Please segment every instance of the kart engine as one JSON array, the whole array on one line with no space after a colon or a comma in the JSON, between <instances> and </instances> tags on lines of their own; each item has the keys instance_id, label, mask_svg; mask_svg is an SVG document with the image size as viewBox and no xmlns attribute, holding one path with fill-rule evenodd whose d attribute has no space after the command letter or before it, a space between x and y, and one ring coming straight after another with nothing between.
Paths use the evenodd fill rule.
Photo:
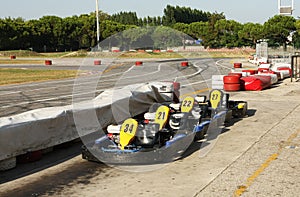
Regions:
<instances>
[{"instance_id":1,"label":"kart engine","mask_svg":"<svg viewBox=\"0 0 300 197\"><path fill-rule=\"evenodd\" d=\"M139 126L136 136L136 145L146 147L152 147L158 140L159 124L154 123L150 123L148 124L144 124L146 125Z\"/></svg>"}]
</instances>

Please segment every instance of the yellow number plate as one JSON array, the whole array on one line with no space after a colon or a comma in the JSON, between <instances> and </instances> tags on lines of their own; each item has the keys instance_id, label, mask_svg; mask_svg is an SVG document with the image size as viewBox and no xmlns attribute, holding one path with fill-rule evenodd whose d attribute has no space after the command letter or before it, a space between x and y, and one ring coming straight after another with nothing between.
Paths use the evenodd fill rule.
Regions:
<instances>
[{"instance_id":1,"label":"yellow number plate","mask_svg":"<svg viewBox=\"0 0 300 197\"><path fill-rule=\"evenodd\" d=\"M166 106L161 106L157 109L155 117L155 121L154 122L159 124L160 125L159 129L161 130L165 125L168 119L169 113L169 108Z\"/></svg>"},{"instance_id":2,"label":"yellow number plate","mask_svg":"<svg viewBox=\"0 0 300 197\"><path fill-rule=\"evenodd\" d=\"M185 113L189 113L193 108L194 104L194 98L192 97L187 97L182 101L181 106L181 112Z\"/></svg>"},{"instance_id":3,"label":"yellow number plate","mask_svg":"<svg viewBox=\"0 0 300 197\"><path fill-rule=\"evenodd\" d=\"M221 100L222 100L223 94L220 90L213 90L210 94L210 99L211 105L213 109L217 109L220 104Z\"/></svg>"},{"instance_id":4,"label":"yellow number plate","mask_svg":"<svg viewBox=\"0 0 300 197\"><path fill-rule=\"evenodd\" d=\"M120 136L120 141L121 149L124 150L125 146L127 146L133 139L136 133L138 126L138 122L135 120L131 118L126 120L125 120L121 127Z\"/></svg>"}]
</instances>

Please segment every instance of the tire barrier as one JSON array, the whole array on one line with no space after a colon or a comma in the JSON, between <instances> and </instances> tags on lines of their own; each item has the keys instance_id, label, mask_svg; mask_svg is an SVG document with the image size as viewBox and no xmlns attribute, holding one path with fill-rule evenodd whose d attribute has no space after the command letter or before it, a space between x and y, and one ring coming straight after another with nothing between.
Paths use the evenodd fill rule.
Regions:
<instances>
[{"instance_id":1,"label":"tire barrier","mask_svg":"<svg viewBox=\"0 0 300 197\"><path fill-rule=\"evenodd\" d=\"M143 62L141 61L136 61L135 64L137 66L139 66L143 65Z\"/></svg>"},{"instance_id":2,"label":"tire barrier","mask_svg":"<svg viewBox=\"0 0 300 197\"><path fill-rule=\"evenodd\" d=\"M227 75L229 76L224 76L223 78L224 86L224 90L227 91L237 91L241 90L240 76L234 75Z\"/></svg>"},{"instance_id":3,"label":"tire barrier","mask_svg":"<svg viewBox=\"0 0 300 197\"><path fill-rule=\"evenodd\" d=\"M45 65L48 66L52 65L52 60L45 60Z\"/></svg>"},{"instance_id":4,"label":"tire barrier","mask_svg":"<svg viewBox=\"0 0 300 197\"><path fill-rule=\"evenodd\" d=\"M227 76L238 76L240 78L243 76L242 73L236 73L232 72L227 74L229 75Z\"/></svg>"},{"instance_id":5,"label":"tire barrier","mask_svg":"<svg viewBox=\"0 0 300 197\"><path fill-rule=\"evenodd\" d=\"M242 72L245 72L250 74L251 75L257 74L258 72L258 70L242 70Z\"/></svg>"},{"instance_id":6,"label":"tire barrier","mask_svg":"<svg viewBox=\"0 0 300 197\"><path fill-rule=\"evenodd\" d=\"M227 91L240 91L241 89L241 84L240 83L238 84L224 84L224 90Z\"/></svg>"},{"instance_id":7,"label":"tire barrier","mask_svg":"<svg viewBox=\"0 0 300 197\"><path fill-rule=\"evenodd\" d=\"M101 60L94 60L94 65L101 65Z\"/></svg>"},{"instance_id":8,"label":"tire barrier","mask_svg":"<svg viewBox=\"0 0 300 197\"><path fill-rule=\"evenodd\" d=\"M258 68L258 73L261 72L265 72L271 70L268 68Z\"/></svg>"},{"instance_id":9,"label":"tire barrier","mask_svg":"<svg viewBox=\"0 0 300 197\"><path fill-rule=\"evenodd\" d=\"M182 62L181 61L181 66L184 67L188 67L189 65L190 64L186 61Z\"/></svg>"},{"instance_id":10,"label":"tire barrier","mask_svg":"<svg viewBox=\"0 0 300 197\"><path fill-rule=\"evenodd\" d=\"M224 84L240 84L240 79L241 77L236 75L233 75L229 76L224 76L223 79Z\"/></svg>"},{"instance_id":11,"label":"tire barrier","mask_svg":"<svg viewBox=\"0 0 300 197\"><path fill-rule=\"evenodd\" d=\"M242 63L234 63L234 68L242 68Z\"/></svg>"}]
</instances>

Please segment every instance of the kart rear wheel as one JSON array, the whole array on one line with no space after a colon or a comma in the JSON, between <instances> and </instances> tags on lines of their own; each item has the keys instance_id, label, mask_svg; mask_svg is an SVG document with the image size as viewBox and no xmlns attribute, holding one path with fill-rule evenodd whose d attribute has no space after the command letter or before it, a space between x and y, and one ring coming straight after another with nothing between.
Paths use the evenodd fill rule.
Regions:
<instances>
[{"instance_id":1,"label":"kart rear wheel","mask_svg":"<svg viewBox=\"0 0 300 197\"><path fill-rule=\"evenodd\" d=\"M203 129L199 132L196 133L194 139L194 141L196 141L204 139L208 129L209 125L207 125L209 124L205 125Z\"/></svg>"}]
</instances>

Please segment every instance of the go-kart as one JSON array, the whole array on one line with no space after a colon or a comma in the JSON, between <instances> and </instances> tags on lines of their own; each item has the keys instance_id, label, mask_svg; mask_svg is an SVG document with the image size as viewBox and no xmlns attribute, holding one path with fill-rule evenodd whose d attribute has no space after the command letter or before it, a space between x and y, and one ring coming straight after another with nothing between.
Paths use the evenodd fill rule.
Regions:
<instances>
[{"instance_id":1,"label":"go-kart","mask_svg":"<svg viewBox=\"0 0 300 197\"><path fill-rule=\"evenodd\" d=\"M228 96L219 90L212 90L209 95L210 99L208 101L205 96L187 97L180 103L173 103L169 104L159 103L154 103L144 115L143 113L143 118L130 118L126 120L121 124L108 126L104 135L93 142L82 147L82 158L92 161L100 161L109 164L122 164L131 165L149 164L170 162L178 158L180 158L193 141L203 139L212 119L219 119L220 124L224 123L225 119L231 119L232 114L242 114L243 110L240 110L241 102L228 102ZM230 109L227 108L229 105Z\"/></svg>"}]
</instances>

